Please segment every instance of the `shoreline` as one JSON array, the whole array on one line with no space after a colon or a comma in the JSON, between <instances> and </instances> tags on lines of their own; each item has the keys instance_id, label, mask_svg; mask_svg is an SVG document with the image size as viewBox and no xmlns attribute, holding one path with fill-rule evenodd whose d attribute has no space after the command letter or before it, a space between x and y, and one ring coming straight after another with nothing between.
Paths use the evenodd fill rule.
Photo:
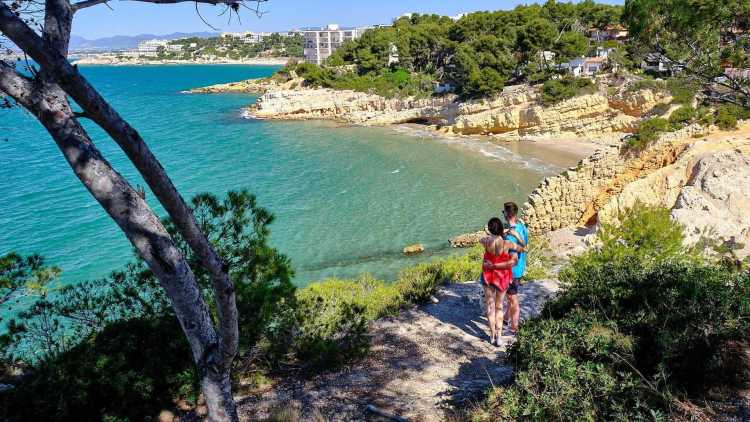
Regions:
<instances>
[{"instance_id":1,"label":"shoreline","mask_svg":"<svg viewBox=\"0 0 750 422\"><path fill-rule=\"evenodd\" d=\"M230 59L206 61L194 60L144 60L140 59L128 60L109 60L101 58L85 58L72 61L72 65L83 66L150 66L173 65L237 65L260 66L284 66L291 60L296 58L288 57L281 57L279 58L266 58L235 60Z\"/></svg>"}]
</instances>

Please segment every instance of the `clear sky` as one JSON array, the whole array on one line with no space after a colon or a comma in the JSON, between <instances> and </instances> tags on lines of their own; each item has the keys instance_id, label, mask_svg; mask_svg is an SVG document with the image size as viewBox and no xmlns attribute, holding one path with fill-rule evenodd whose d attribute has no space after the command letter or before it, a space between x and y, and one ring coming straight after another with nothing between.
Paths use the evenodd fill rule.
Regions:
<instances>
[{"instance_id":1,"label":"clear sky","mask_svg":"<svg viewBox=\"0 0 750 422\"><path fill-rule=\"evenodd\" d=\"M270 0L262 6L267 13L259 18L252 12L241 8L241 23L233 16L232 23L228 23L227 14L216 16L223 10L224 6L198 5L201 15L215 27L222 31L281 31L300 27L319 26L336 22L342 26L356 26L391 22L392 18L407 12L434 13L449 15L480 10L510 9L519 4L534 2L517 0L379 0ZM74 22L73 34L90 39L106 37L115 35L164 34L175 32L188 32L211 31L195 12L195 4L158 5L135 2L114 0L109 3L114 10L101 5L77 12ZM622 4L617 0L598 0L603 3Z\"/></svg>"}]
</instances>

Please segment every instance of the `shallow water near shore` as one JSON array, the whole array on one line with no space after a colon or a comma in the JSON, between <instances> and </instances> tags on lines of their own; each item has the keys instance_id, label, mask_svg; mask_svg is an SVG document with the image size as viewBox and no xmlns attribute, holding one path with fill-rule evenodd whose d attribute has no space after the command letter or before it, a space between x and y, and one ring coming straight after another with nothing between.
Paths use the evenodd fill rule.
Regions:
<instances>
[{"instance_id":1,"label":"shallow water near shore","mask_svg":"<svg viewBox=\"0 0 750 422\"><path fill-rule=\"evenodd\" d=\"M169 66L81 67L84 74L143 136L186 198L203 191L221 195L229 190L246 189L257 195L259 204L276 214L270 242L292 259L298 285L332 276L351 277L366 271L390 279L404 266L451 252L447 244L448 237L479 228L509 200L521 202L543 177L574 163L551 163L499 145L474 141L460 141L410 133L400 133L390 128L341 127L324 122L280 122L243 119L240 107L253 103L254 96L230 94L211 95L181 94L182 89L269 75L275 68L264 66ZM34 119L19 108L0 111L0 252L40 253L63 270L63 283L105 276L133 258L126 238L77 180L48 135ZM95 142L115 167L135 184L145 185L116 145L100 131L89 126ZM415 257L403 257L402 248L410 243L424 243L428 253ZM147 190L147 201L163 215L152 194Z\"/></svg>"}]
</instances>

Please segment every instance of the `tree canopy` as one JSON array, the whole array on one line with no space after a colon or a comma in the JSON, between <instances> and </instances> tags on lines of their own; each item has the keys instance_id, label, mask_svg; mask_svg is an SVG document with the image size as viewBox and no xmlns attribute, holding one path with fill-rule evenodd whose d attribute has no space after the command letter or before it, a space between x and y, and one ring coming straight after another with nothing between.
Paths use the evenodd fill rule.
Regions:
<instances>
[{"instance_id":1,"label":"tree canopy","mask_svg":"<svg viewBox=\"0 0 750 422\"><path fill-rule=\"evenodd\" d=\"M356 40L346 43L328 59L328 66L355 65L360 75L386 73L390 65L414 73L430 74L438 81L451 83L459 94L468 97L485 96L498 92L510 81L538 80L539 72L548 73L553 70L541 52L550 51L564 60L584 55L591 47L586 31L593 28L605 28L618 24L622 8L618 6L604 5L586 1L577 4L549 1L542 5L520 6L512 10L471 13L456 21L444 16L415 14L398 18L392 26L369 30ZM398 54L398 63L393 64L391 60L394 46Z\"/></svg>"},{"instance_id":2,"label":"tree canopy","mask_svg":"<svg viewBox=\"0 0 750 422\"><path fill-rule=\"evenodd\" d=\"M640 47L642 53L656 55L674 70L681 72L703 83L705 88L715 94L717 98L747 106L750 90L747 78L728 72L727 68L747 68L750 64L750 40L747 33L750 21L750 2L743 0L626 0L624 18L635 45Z\"/></svg>"}]
</instances>

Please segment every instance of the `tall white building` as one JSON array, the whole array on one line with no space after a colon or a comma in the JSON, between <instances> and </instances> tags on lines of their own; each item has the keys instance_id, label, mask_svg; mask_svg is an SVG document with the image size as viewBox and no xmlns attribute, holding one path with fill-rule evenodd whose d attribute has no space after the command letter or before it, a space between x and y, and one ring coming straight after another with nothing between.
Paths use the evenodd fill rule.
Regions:
<instances>
[{"instance_id":1,"label":"tall white building","mask_svg":"<svg viewBox=\"0 0 750 422\"><path fill-rule=\"evenodd\" d=\"M304 53L306 62L320 65L335 51L346 41L352 40L361 36L370 27L358 28L341 28L336 24L330 24L319 29L308 29L303 31L304 41Z\"/></svg>"}]
</instances>

